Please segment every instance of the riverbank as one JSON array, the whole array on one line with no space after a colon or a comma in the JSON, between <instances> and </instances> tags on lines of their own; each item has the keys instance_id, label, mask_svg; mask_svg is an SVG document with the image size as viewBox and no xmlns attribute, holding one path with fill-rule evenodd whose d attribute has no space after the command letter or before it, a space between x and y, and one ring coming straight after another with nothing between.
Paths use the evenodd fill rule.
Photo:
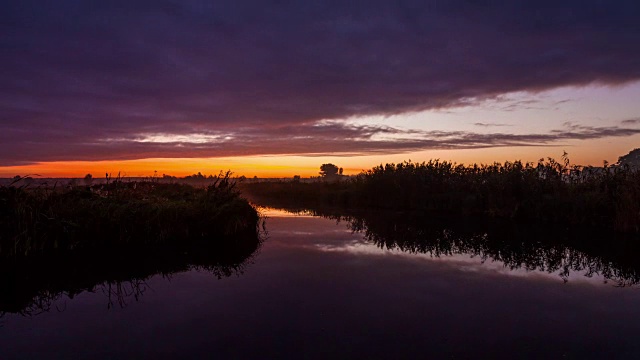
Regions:
<instances>
[{"instance_id":1,"label":"riverbank","mask_svg":"<svg viewBox=\"0 0 640 360\"><path fill-rule=\"evenodd\" d=\"M339 181L320 181L309 183L289 181L246 183L241 186L242 193L254 202L271 206L307 208L311 209L330 208L405 211L451 219L494 219L556 227L603 229L620 233L640 234L640 172L624 167L611 167L597 168L570 166L568 160L560 163L550 159L536 163L509 162L501 164L465 166L436 160L423 163L405 163L380 165L353 177Z\"/></svg>"},{"instance_id":2,"label":"riverbank","mask_svg":"<svg viewBox=\"0 0 640 360\"><path fill-rule=\"evenodd\" d=\"M227 177L218 178L205 188L173 183L115 181L105 184L90 186L52 187L34 188L10 186L0 186L0 258L12 258L80 250L85 251L98 251L102 249L145 249L171 246L175 244L226 242L246 233L258 237L259 213L236 191L234 183Z\"/></svg>"}]
</instances>

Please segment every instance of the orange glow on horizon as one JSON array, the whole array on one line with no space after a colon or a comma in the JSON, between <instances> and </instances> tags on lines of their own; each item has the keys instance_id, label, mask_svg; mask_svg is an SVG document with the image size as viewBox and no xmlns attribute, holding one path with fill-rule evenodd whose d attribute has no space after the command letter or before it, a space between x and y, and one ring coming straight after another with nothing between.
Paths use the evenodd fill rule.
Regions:
<instances>
[{"instance_id":1,"label":"orange glow on horizon","mask_svg":"<svg viewBox=\"0 0 640 360\"><path fill-rule=\"evenodd\" d=\"M557 147L535 147L493 148L466 150L435 150L396 154L386 154L359 156L265 156L214 158L163 158L132 160L84 161L67 161L45 162L26 165L0 167L0 177L12 177L18 175L37 174L43 177L82 177L88 173L97 178L102 178L106 172L115 177L118 173L126 177L140 177L153 176L155 171L159 177L164 174L181 177L199 172L208 175L230 170L237 176L268 178L273 177L291 177L298 174L303 177L318 176L320 164L331 163L344 168L344 175L353 175L377 165L388 163L397 163L407 160L419 162L435 159L448 160L464 164L501 162L518 160L534 162L541 158L552 157L559 159L563 151L567 151L573 164L601 166L604 160L615 163L618 157L627 153L636 147L638 137L634 136L623 140L603 139L586 143Z\"/></svg>"},{"instance_id":2,"label":"orange glow on horizon","mask_svg":"<svg viewBox=\"0 0 640 360\"><path fill-rule=\"evenodd\" d=\"M243 161L239 158L220 159L178 158L172 159L163 158L159 159L147 159L120 161L67 161L45 162L20 166L0 167L0 177L11 177L18 175L36 174L45 177L82 177L89 173L96 177L101 177L108 173L115 177L119 173L125 177L143 177L163 174L181 177L198 173L215 175L222 171L231 170L236 176L259 177L287 177L295 175L300 175L305 177L317 175L319 170L314 167L304 167L292 165L275 164L271 165L259 162Z\"/></svg>"}]
</instances>

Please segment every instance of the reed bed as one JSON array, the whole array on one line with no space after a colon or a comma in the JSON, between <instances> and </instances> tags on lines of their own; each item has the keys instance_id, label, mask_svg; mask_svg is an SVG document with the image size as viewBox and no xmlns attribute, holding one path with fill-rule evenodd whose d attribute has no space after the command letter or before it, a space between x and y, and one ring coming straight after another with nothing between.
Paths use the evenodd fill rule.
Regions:
<instances>
[{"instance_id":1,"label":"reed bed","mask_svg":"<svg viewBox=\"0 0 640 360\"><path fill-rule=\"evenodd\" d=\"M33 188L12 185L0 187L0 258L10 258L80 249L85 250L141 248L170 246L192 242L224 243L228 238L245 233L257 233L260 219L257 211L239 194L228 173L214 179L207 187L197 188L188 185L153 181L129 182L118 180L94 186L49 187Z\"/></svg>"},{"instance_id":2,"label":"reed bed","mask_svg":"<svg viewBox=\"0 0 640 360\"><path fill-rule=\"evenodd\" d=\"M307 183L291 181L248 183L242 185L243 193L257 203L288 207L335 207L355 209L414 211L424 214L455 219L477 218L500 219L557 226L602 228L624 233L640 233L640 172L627 167L605 166L601 168L571 166L565 156L560 162L550 158L536 163L510 162L468 166L445 161L434 160L420 163L407 162L377 166L351 178L336 182L322 181Z\"/></svg>"}]
</instances>

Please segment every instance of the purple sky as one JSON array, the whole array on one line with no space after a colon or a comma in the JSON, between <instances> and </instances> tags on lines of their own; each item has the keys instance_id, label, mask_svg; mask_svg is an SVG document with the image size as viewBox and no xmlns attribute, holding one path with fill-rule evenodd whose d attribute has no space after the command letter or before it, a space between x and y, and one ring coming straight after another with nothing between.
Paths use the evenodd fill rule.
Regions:
<instances>
[{"instance_id":1,"label":"purple sky","mask_svg":"<svg viewBox=\"0 0 640 360\"><path fill-rule=\"evenodd\" d=\"M214 1L22 1L0 4L0 167L50 161L107 160L185 157L229 157L249 155L371 155L449 149L537 146L610 138L639 139L640 117L633 99L640 91L634 82L640 79L640 4L636 1L369 1L360 6L345 1L300 2ZM598 93L612 85L626 85L616 94L629 98L618 115L593 120L584 106L569 117L572 102L581 103L575 95L587 86L588 97L600 102L600 110L616 101ZM463 121L452 121L449 113L466 114Z\"/></svg>"}]
</instances>

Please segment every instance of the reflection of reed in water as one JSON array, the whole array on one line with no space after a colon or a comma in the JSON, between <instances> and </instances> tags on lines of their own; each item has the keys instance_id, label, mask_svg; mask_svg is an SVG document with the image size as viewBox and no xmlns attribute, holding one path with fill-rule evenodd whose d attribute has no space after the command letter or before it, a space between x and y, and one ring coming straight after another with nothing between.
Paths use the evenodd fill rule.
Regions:
<instances>
[{"instance_id":1,"label":"reflection of reed in water","mask_svg":"<svg viewBox=\"0 0 640 360\"><path fill-rule=\"evenodd\" d=\"M611 233L569 232L561 227L522 227L510 222L464 221L452 221L406 213L377 212L371 213L359 213L346 216L337 212L319 212L314 214L347 222L352 231L363 233L366 239L381 248L406 252L426 254L436 257L449 256L460 254L478 257L483 261L489 260L502 262L506 268L513 270L520 269L556 273L566 282L572 272L579 272L588 277L599 275L618 286L632 286L640 283L640 262L634 254L638 254L640 250L637 239L628 239L615 238ZM608 241L585 241L585 237L598 237L602 237Z\"/></svg>"},{"instance_id":2,"label":"reflection of reed in water","mask_svg":"<svg viewBox=\"0 0 640 360\"><path fill-rule=\"evenodd\" d=\"M263 236L257 232L247 234L222 243L216 242L150 250L118 251L114 250L98 253L74 252L57 255L26 258L9 263L5 262L0 265L0 286L3 290L0 294L0 318L7 313L12 313L30 316L53 310L64 311L64 305L60 305L60 300L65 297L71 299L84 292L103 293L107 299L107 308L116 306L123 307L132 301L137 301L149 288L147 280L156 275L160 275L166 278L178 273L192 270L210 273L218 279L242 274L257 253L263 241Z\"/></svg>"},{"instance_id":3,"label":"reflection of reed in water","mask_svg":"<svg viewBox=\"0 0 640 360\"><path fill-rule=\"evenodd\" d=\"M116 304L122 308L127 306L127 299L132 298L136 301L140 298L149 287L145 280L139 279L133 279L126 282L117 282L111 283L111 282L100 285L100 290L108 299L107 308L111 308Z\"/></svg>"}]
</instances>

